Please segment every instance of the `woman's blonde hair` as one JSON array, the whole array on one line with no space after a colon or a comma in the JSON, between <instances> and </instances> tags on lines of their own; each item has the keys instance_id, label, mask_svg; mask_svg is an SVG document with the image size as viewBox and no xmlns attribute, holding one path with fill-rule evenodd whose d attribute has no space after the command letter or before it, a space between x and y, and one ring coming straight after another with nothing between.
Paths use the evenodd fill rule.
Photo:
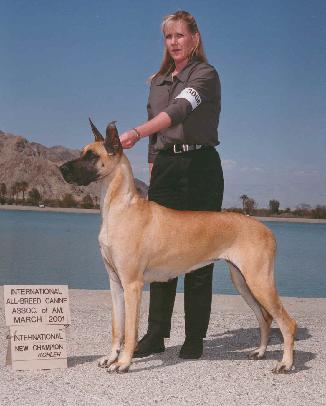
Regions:
<instances>
[{"instance_id":1,"label":"woman's blonde hair","mask_svg":"<svg viewBox=\"0 0 326 406\"><path fill-rule=\"evenodd\" d=\"M194 34L198 33L199 38L198 42L192 51L190 55L190 59L196 57L203 62L208 62L205 54L201 37L197 24L194 17L186 11L178 11L173 14L164 17L162 22L161 29L164 35L165 31L166 25L171 22L183 21L186 25L190 33ZM160 67L158 71L150 77L150 81L158 76L167 74L174 70L175 66L174 62L172 58L167 51L166 47L164 47L163 59Z\"/></svg>"}]
</instances>

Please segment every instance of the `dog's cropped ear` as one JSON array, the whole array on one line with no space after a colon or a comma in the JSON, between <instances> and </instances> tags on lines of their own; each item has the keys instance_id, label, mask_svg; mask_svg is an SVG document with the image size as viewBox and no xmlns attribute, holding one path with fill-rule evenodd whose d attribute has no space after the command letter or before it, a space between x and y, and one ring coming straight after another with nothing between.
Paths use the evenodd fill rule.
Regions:
<instances>
[{"instance_id":1,"label":"dog's cropped ear","mask_svg":"<svg viewBox=\"0 0 326 406\"><path fill-rule=\"evenodd\" d=\"M104 144L106 149L109 154L113 155L122 151L122 147L118 133L118 131L115 125L116 121L112 121L107 125L106 132L105 144Z\"/></svg>"},{"instance_id":2,"label":"dog's cropped ear","mask_svg":"<svg viewBox=\"0 0 326 406\"><path fill-rule=\"evenodd\" d=\"M91 127L93 133L95 138L95 142L105 141L104 140L104 138L97 128L95 126L89 117L89 120Z\"/></svg>"}]
</instances>

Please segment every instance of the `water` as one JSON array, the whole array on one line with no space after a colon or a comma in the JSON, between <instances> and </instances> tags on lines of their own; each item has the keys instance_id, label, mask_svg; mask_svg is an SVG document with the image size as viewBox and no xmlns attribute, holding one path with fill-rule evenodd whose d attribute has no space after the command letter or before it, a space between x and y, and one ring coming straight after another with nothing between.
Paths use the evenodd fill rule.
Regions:
<instances>
[{"instance_id":1,"label":"water","mask_svg":"<svg viewBox=\"0 0 326 406\"><path fill-rule=\"evenodd\" d=\"M93 289L105 289L109 287L108 278L99 252L97 239L100 223L100 216L96 214L78 214L51 212L12 211L0 210L0 285L7 284L68 284L70 288ZM280 294L286 296L311 297L326 297L326 224L308 224L280 222L266 222L276 235L278 246L278 252L276 264L276 281ZM215 266L213 293L235 294L226 265L222 262L218 262ZM178 290L183 291L183 278L179 279Z\"/></svg>"}]
</instances>

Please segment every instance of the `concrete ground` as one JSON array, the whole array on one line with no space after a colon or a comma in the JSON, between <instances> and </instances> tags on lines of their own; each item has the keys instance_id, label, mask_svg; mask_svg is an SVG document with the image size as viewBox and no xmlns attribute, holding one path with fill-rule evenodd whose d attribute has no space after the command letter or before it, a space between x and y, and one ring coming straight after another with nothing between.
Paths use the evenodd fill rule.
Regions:
<instances>
[{"instance_id":1,"label":"concrete ground","mask_svg":"<svg viewBox=\"0 0 326 406\"><path fill-rule=\"evenodd\" d=\"M5 365L8 329L4 320L3 288L0 292L0 406L57 405L225 405L326 405L326 299L283 298L287 311L298 321L298 329L295 356L295 370L285 375L274 375L271 371L276 361L281 358L283 346L278 328L273 324L266 359L258 361L249 360L246 354L258 344L259 331L257 322L251 310L247 307L239 296L214 296L209 331L205 342L204 353L202 359L189 361L179 359L178 354L184 338L183 305L183 294L177 294L171 337L166 343L166 352L141 359L136 359L128 374L111 374L97 367L98 358L106 354L110 346L111 303L109 291L70 290L72 323L67 331L68 343L68 369L39 371L14 371ZM144 292L143 298L140 331L141 337L146 328L148 293Z\"/></svg>"}]
</instances>

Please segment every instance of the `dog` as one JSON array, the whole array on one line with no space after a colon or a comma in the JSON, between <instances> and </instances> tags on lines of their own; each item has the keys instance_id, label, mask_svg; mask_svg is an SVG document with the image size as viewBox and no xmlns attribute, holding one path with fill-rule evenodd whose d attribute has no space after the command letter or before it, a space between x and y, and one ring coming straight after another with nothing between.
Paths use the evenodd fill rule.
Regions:
<instances>
[{"instance_id":1,"label":"dog","mask_svg":"<svg viewBox=\"0 0 326 406\"><path fill-rule=\"evenodd\" d=\"M109 276L113 310L112 321L112 345L110 354L99 361L99 366L107 368L109 372L127 372L131 364L134 351L137 344L140 306L143 287L145 282L166 281L179 275L187 273L218 260L225 260L228 264L233 284L256 315L260 328L260 345L248 355L253 359L262 359L267 347L270 328L273 318L277 322L284 339L283 359L274 366L273 372L278 373L290 371L293 364L293 354L296 323L288 314L283 306L276 290L274 278L274 262L276 250L276 243L272 232L259 221L238 213L224 212L207 212L179 211L167 208L139 196L136 190L133 174L129 161L123 152L115 122L108 123L105 139L90 119L92 131L96 140L84 147L80 157L61 165L60 170L66 182L78 185L87 185L96 180L102 179L101 206L102 222L99 235L99 244L102 257Z\"/></svg>"}]
</instances>

